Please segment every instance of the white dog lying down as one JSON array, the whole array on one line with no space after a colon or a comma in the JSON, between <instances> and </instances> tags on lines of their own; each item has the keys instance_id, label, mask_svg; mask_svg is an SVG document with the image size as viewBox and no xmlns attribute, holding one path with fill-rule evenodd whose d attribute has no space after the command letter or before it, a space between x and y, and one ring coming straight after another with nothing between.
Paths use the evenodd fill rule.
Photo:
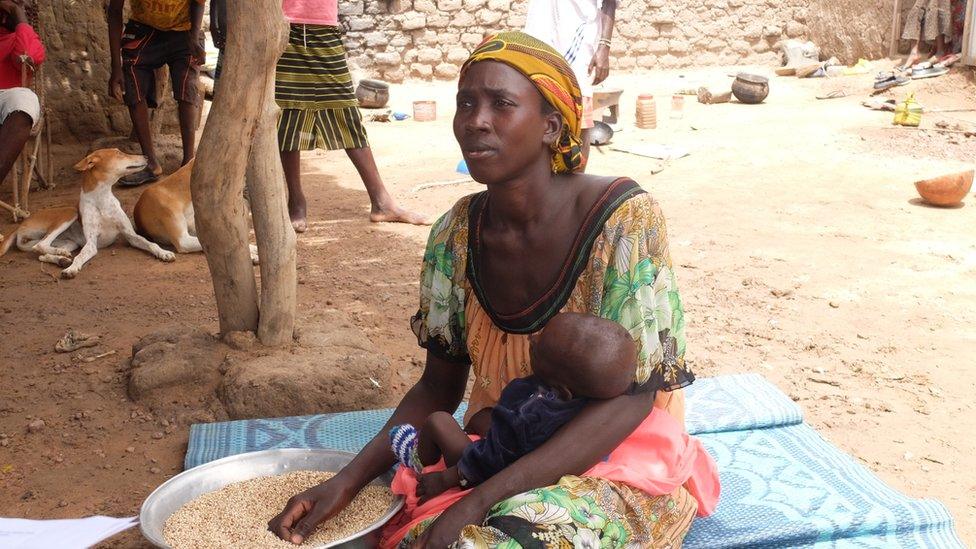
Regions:
<instances>
[{"instance_id":1,"label":"white dog lying down","mask_svg":"<svg viewBox=\"0 0 976 549\"><path fill-rule=\"evenodd\" d=\"M0 243L0 257L15 243L20 250L38 252L40 261L66 267L61 273L62 278L74 278L89 259L96 255L98 249L112 245L121 234L131 246L144 250L163 261L172 262L176 255L137 234L118 200L112 192L112 187L120 178L143 169L147 163L145 157L126 154L117 149L101 149L90 154L73 167L84 174L77 206L45 209L35 213L18 227L17 231ZM81 251L71 260L71 253L80 247Z\"/></svg>"}]
</instances>

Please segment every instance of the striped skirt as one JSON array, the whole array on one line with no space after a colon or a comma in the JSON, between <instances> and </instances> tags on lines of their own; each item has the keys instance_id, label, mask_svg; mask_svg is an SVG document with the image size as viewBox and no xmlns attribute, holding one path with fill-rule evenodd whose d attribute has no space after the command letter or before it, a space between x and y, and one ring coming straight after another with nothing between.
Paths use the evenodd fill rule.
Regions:
<instances>
[{"instance_id":1,"label":"striped skirt","mask_svg":"<svg viewBox=\"0 0 976 549\"><path fill-rule=\"evenodd\" d=\"M369 146L347 64L340 28L320 25L291 24L290 28L289 43L277 65L275 84L276 100L282 111L278 126L278 138L281 151L311 150L318 148L330 150L364 148Z\"/></svg>"}]
</instances>

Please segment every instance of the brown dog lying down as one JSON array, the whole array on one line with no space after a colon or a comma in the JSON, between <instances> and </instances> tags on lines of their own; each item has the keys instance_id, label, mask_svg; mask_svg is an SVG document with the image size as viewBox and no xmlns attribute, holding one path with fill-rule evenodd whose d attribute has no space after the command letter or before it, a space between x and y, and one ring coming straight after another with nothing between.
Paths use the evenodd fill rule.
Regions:
<instances>
[{"instance_id":1,"label":"brown dog lying down","mask_svg":"<svg viewBox=\"0 0 976 549\"><path fill-rule=\"evenodd\" d=\"M138 200L133 211L136 230L142 235L159 244L173 246L178 253L187 253L202 252L202 246L196 236L194 212L190 191L190 179L193 161L160 181L147 187ZM257 249L255 245L249 245L251 258L254 264L258 263Z\"/></svg>"},{"instance_id":2,"label":"brown dog lying down","mask_svg":"<svg viewBox=\"0 0 976 549\"><path fill-rule=\"evenodd\" d=\"M176 256L137 234L118 200L112 192L112 187L120 178L143 169L147 163L144 156L126 154L117 149L102 149L91 153L73 167L84 175L78 205L40 210L24 221L17 230L0 244L0 255L6 253L15 243L20 250L38 252L40 261L66 267L61 273L62 278L74 278L85 264L96 255L98 250L114 243L121 234L131 246L144 250L163 261L172 262ZM80 251L72 260L71 253L80 247Z\"/></svg>"}]
</instances>

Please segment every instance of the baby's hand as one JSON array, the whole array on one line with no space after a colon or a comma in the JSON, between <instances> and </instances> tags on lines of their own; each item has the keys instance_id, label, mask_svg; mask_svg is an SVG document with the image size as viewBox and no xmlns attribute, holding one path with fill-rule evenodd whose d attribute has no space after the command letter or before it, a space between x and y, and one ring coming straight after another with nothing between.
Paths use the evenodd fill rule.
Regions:
<instances>
[{"instance_id":1,"label":"baby's hand","mask_svg":"<svg viewBox=\"0 0 976 549\"><path fill-rule=\"evenodd\" d=\"M446 470L419 475L417 493L419 499L419 503L422 504L452 488L457 486L457 473L451 468Z\"/></svg>"}]
</instances>

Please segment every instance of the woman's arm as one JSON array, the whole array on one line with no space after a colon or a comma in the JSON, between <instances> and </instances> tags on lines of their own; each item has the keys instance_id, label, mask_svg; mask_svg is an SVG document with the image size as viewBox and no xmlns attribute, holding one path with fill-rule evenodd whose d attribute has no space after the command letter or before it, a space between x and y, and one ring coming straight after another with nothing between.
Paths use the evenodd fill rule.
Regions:
<instances>
[{"instance_id":1,"label":"woman's arm","mask_svg":"<svg viewBox=\"0 0 976 549\"><path fill-rule=\"evenodd\" d=\"M470 366L450 362L436 357L428 352L425 370L420 379L405 395L389 421L352 461L333 478L289 499L286 508L269 522L269 529L281 538L294 543L301 543L319 524L341 511L365 485L392 467L395 459L390 447L388 432L392 426L405 423L420 424L432 413L438 411L454 412L462 400Z\"/></svg>"},{"instance_id":2,"label":"woman's arm","mask_svg":"<svg viewBox=\"0 0 976 549\"><path fill-rule=\"evenodd\" d=\"M507 498L529 490L555 484L561 476L581 474L610 454L624 439L632 433L651 412L654 401L653 391L630 395L625 395L609 400L591 402L576 417L539 448L517 461L472 490L470 494L445 511L417 542L419 547L444 548L456 541L461 529L468 524L480 524L493 505Z\"/></svg>"}]
</instances>

